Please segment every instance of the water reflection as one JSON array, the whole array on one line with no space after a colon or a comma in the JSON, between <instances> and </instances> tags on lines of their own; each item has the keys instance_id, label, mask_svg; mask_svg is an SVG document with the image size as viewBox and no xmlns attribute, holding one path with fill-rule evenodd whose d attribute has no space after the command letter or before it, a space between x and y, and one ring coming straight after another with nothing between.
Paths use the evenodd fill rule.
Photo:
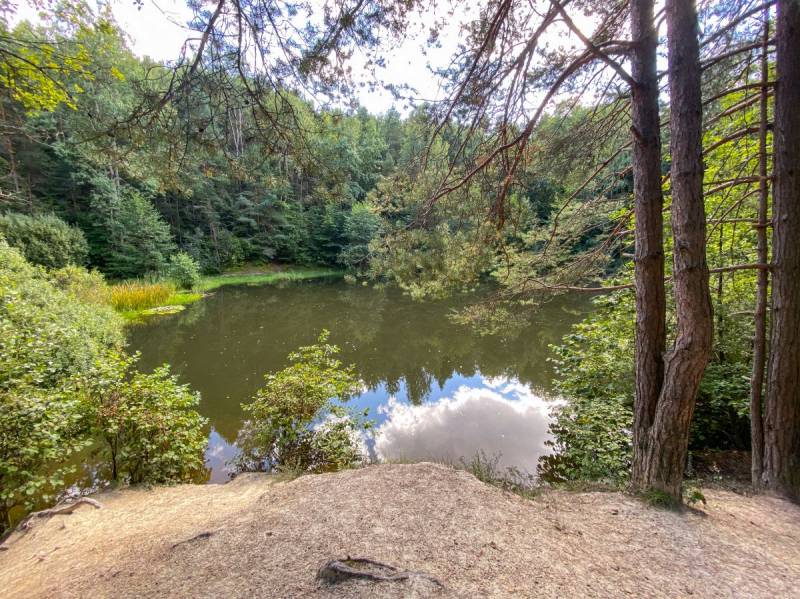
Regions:
<instances>
[{"instance_id":1,"label":"water reflection","mask_svg":"<svg viewBox=\"0 0 800 599\"><path fill-rule=\"evenodd\" d=\"M483 379L480 387L460 386L451 397L444 397L433 403L414 405L402 402L392 397L376 411L386 419L375 430L374 448L378 458L384 460L406 460L437 459L455 463L463 458L469 460L480 451L499 456L499 465L503 467L516 467L531 473L535 472L538 459L546 451L545 442L548 438L548 414L552 403L537 395L526 385L506 379Z\"/></svg>"},{"instance_id":2,"label":"water reflection","mask_svg":"<svg viewBox=\"0 0 800 599\"><path fill-rule=\"evenodd\" d=\"M452 311L475 299L460 297L443 301L418 303L392 289L382 290L348 285L340 281L316 281L282 286L223 288L179 314L164 316L131 330L130 349L142 351L141 367L148 369L165 362L203 395L200 410L212 425L208 458L215 481L225 476L220 468L234 453L232 446L242 422L241 406L262 383L264 373L285 367L287 354L299 346L313 343L322 328L330 329L332 342L342 347L342 361L355 364L367 390L352 402L359 409L370 408L370 414L384 430L384 441L376 440L375 449L390 452L392 443L409 458L422 457L423 445L432 450L465 451L488 439L526 438L525 442L502 441L494 444L508 462L518 466L534 462L545 428L535 399L549 393L552 377L548 344L556 343L589 306L587 297L560 297L542 306L533 322L510 337L482 337L447 318ZM409 438L419 439L420 447L412 456ZM399 422L419 421L404 434ZM425 439L441 434L443 446ZM463 434L451 429L464 426Z\"/></svg>"}]
</instances>

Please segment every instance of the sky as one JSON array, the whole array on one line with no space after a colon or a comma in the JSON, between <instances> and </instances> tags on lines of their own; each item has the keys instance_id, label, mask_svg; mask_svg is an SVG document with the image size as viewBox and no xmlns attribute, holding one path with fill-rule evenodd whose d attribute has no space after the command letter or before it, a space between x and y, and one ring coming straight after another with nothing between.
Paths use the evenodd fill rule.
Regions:
<instances>
[{"instance_id":1,"label":"sky","mask_svg":"<svg viewBox=\"0 0 800 599\"><path fill-rule=\"evenodd\" d=\"M192 17L192 12L185 0L143 0L141 6L137 6L133 0L111 0L110 4L116 20L130 38L130 46L135 54L161 61L174 60L179 56L186 39L198 35L185 25ZM386 50L386 68L381 71L379 77L383 82L396 85L407 84L417 90L416 97L420 100L435 100L440 98L438 81L429 68L429 62L437 67L445 65L456 49L458 42L457 32L460 21L475 13L474 6L466 6L457 16L450 18L440 38L441 47L427 50L427 56L422 55L421 49L425 41L425 31L436 16L430 15L416 33L409 31L405 40L397 46ZM358 89L357 96L360 103L373 113L383 113L393 106L402 112L406 112L403 106L385 90ZM20 0L16 14L11 20L12 24L24 20L37 21L37 10L25 0ZM366 58L357 54L352 60L355 82L369 77L362 68Z\"/></svg>"},{"instance_id":2,"label":"sky","mask_svg":"<svg viewBox=\"0 0 800 599\"><path fill-rule=\"evenodd\" d=\"M414 29L407 30L404 39L387 45L383 58L387 65L376 74L381 83L398 86L405 83L415 89L414 102L442 100L444 96L432 68L440 68L448 65L459 44L461 25L475 18L481 3L476 1L450 3L450 0L438 0L432 9L427 9L422 19L411 19ZM139 5L133 0L87 0L91 3L109 4L118 23L130 38L130 47L135 54L161 61L176 60L187 39L198 35L185 25L194 15L185 0L141 0ZM406 115L411 108L382 88L358 87L359 81L367 82L374 76L363 68L367 58L357 53L351 60L357 100L373 114L383 113L393 107ZM25 19L37 21L37 10L26 0L18 0L17 13L11 19L12 24ZM569 47L579 42L570 35L565 37L556 30L547 33L544 40L551 46ZM584 32L592 32L594 24L592 17L578 13L571 16ZM439 46L432 48L426 45L428 30L439 21ZM214 7L213 0L204 0L207 7ZM308 0L313 4L324 0Z\"/></svg>"}]
</instances>

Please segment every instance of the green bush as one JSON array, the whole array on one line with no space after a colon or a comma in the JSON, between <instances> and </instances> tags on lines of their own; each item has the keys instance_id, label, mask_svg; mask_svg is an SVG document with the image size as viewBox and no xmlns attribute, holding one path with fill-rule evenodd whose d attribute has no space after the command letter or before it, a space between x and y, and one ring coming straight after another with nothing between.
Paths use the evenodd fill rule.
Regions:
<instances>
[{"instance_id":1,"label":"green bush","mask_svg":"<svg viewBox=\"0 0 800 599\"><path fill-rule=\"evenodd\" d=\"M83 303L105 306L111 305L112 297L111 289L100 272L95 270L89 271L82 267L71 265L62 268L50 271L48 277L52 284L57 288Z\"/></svg>"},{"instance_id":2,"label":"green bush","mask_svg":"<svg viewBox=\"0 0 800 599\"><path fill-rule=\"evenodd\" d=\"M87 242L81 230L68 224L54 215L41 215L33 216L17 213L0 214L0 235L4 236L10 245L19 249L29 262L51 268L60 268L70 264L82 265L86 262L89 250Z\"/></svg>"},{"instance_id":3,"label":"green bush","mask_svg":"<svg viewBox=\"0 0 800 599\"><path fill-rule=\"evenodd\" d=\"M99 362L91 378L84 379L81 386L94 422L93 432L104 441L103 454L109 466L110 478L132 484L144 483L148 484L196 481L206 474L204 459L207 438L204 428L206 420L193 409L199 402L199 394L191 392L187 385L180 385L165 365L148 374L139 372L134 368L139 356L127 356L116 353Z\"/></svg>"},{"instance_id":4,"label":"green bush","mask_svg":"<svg viewBox=\"0 0 800 599\"><path fill-rule=\"evenodd\" d=\"M327 344L328 332L323 331L314 345L303 347L289 356L290 366L279 372L265 375L265 384L255 395L252 402L242 406L249 417L237 441L242 451L237 467L242 470L308 472L334 471L353 466L364 460L358 440L359 431L370 425L346 410L341 404L359 391L361 386L352 365L345 368L335 356L339 351L338 346Z\"/></svg>"},{"instance_id":5,"label":"green bush","mask_svg":"<svg viewBox=\"0 0 800 599\"><path fill-rule=\"evenodd\" d=\"M123 342L122 321L107 303L108 289L101 276L72 265L52 272L30 265L17 250L0 239L0 532L11 524L11 513L20 514L52 501L65 487L65 475L76 468L75 453L99 438L105 442L103 452L113 478L131 482L166 482L191 480L203 473L203 453L206 443L203 420L192 408L197 404L198 396L176 382L165 366L148 375L135 370L136 357L126 357L121 351Z\"/></svg>"},{"instance_id":6,"label":"green bush","mask_svg":"<svg viewBox=\"0 0 800 599\"><path fill-rule=\"evenodd\" d=\"M200 271L198 263L189 255L183 252L180 252L173 255L170 259L167 269L167 275L179 288L189 290L194 288L200 283Z\"/></svg>"},{"instance_id":7,"label":"green bush","mask_svg":"<svg viewBox=\"0 0 800 599\"><path fill-rule=\"evenodd\" d=\"M633 424L634 376L634 297L632 292L621 292L595 299L596 310L572 330L555 349L556 389L565 399L563 404L555 409L551 427L553 455L544 457L539 464L542 477L551 480L585 479L621 483L628 478L632 453L631 437ZM750 345L752 321L742 326L744 319L731 318L724 323L725 335L716 334L713 355L701 382L691 428L690 449L749 449L748 395L752 355ZM717 316L726 316L727 306L717 311Z\"/></svg>"},{"instance_id":8,"label":"green bush","mask_svg":"<svg viewBox=\"0 0 800 599\"><path fill-rule=\"evenodd\" d=\"M541 459L539 469L543 479L553 482L582 479L621 483L628 478L632 450L631 433L633 418L633 345L632 294L623 292L595 299L596 310L582 322L574 326L571 334L565 336L561 345L553 348L556 356L553 360L557 374L556 391L565 398L563 403L554 409L554 418L550 428L554 439L548 442L554 453Z\"/></svg>"},{"instance_id":9,"label":"green bush","mask_svg":"<svg viewBox=\"0 0 800 599\"><path fill-rule=\"evenodd\" d=\"M47 389L60 387L64 379L76 374L89 372L97 359L112 347L121 347L124 341L122 321L109 306L81 302L75 287L56 276L56 285L44 270L30 265L17 250L0 241L0 389L9 390L22 386ZM59 289L62 284L70 289Z\"/></svg>"},{"instance_id":10,"label":"green bush","mask_svg":"<svg viewBox=\"0 0 800 599\"><path fill-rule=\"evenodd\" d=\"M69 457L89 443L82 433L82 413L77 395L68 390L45 390L40 388L20 386L9 389L0 389L0 533L12 524L11 514L14 509L24 512L32 510L39 502L50 503L64 487L64 477L75 469L68 462Z\"/></svg>"},{"instance_id":11,"label":"green bush","mask_svg":"<svg viewBox=\"0 0 800 599\"><path fill-rule=\"evenodd\" d=\"M9 514L14 509L31 510L38 501L49 502L63 487L63 475L69 471L67 460L78 449L87 444L82 405L74 385L74 376L91 377L96 362L104 357L109 348L120 348L123 342L122 322L110 308L102 303L85 303L82 298L93 287L101 283L101 279L75 266L49 273L28 263L18 250L0 240L0 530L11 524Z\"/></svg>"}]
</instances>

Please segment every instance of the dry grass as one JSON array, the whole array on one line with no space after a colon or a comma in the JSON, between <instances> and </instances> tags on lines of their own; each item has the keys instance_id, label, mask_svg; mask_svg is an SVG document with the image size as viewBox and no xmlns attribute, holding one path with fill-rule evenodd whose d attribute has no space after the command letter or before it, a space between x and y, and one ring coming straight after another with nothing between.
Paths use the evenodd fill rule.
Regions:
<instances>
[{"instance_id":1,"label":"dry grass","mask_svg":"<svg viewBox=\"0 0 800 599\"><path fill-rule=\"evenodd\" d=\"M226 485L184 486L146 490L116 491L95 496L105 507L100 510L79 509L73 514L37 523L27 535L12 540L9 551L0 552L0 588L7 597L411 597L416 596L479 597L793 597L800 586L800 507L775 498L743 496L720 490L707 491L708 504L703 510L663 511L621 493L545 492L532 501L481 483L468 473L433 464L396 465L392 464L278 482L264 475L246 475ZM374 559L404 569L427 572L445 583L448 592L420 593L402 583L347 582L335 587L320 586L314 577L322 562L348 556Z\"/></svg>"},{"instance_id":2,"label":"dry grass","mask_svg":"<svg viewBox=\"0 0 800 599\"><path fill-rule=\"evenodd\" d=\"M111 303L115 310L122 312L144 310L165 304L175 291L174 286L170 283L161 282L151 283L140 281L130 281L111 286Z\"/></svg>"}]
</instances>

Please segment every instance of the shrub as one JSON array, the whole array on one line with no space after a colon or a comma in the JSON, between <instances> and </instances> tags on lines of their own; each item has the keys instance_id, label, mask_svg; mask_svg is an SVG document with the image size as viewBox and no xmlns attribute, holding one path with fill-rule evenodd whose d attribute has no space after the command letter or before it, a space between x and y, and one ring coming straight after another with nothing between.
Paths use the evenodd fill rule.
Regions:
<instances>
[{"instance_id":1,"label":"shrub","mask_svg":"<svg viewBox=\"0 0 800 599\"><path fill-rule=\"evenodd\" d=\"M186 253L180 252L171 256L167 271L167 275L179 288L188 290L196 287L200 281L200 272L198 263L190 256Z\"/></svg>"},{"instance_id":2,"label":"shrub","mask_svg":"<svg viewBox=\"0 0 800 599\"><path fill-rule=\"evenodd\" d=\"M81 412L76 395L68 390L48 390L22 386L9 389L0 389L0 532L12 525L10 514L15 508L30 512L38 502L50 503L64 486L64 477L75 469L67 463L69 457L89 443L81 433Z\"/></svg>"},{"instance_id":3,"label":"shrub","mask_svg":"<svg viewBox=\"0 0 800 599\"><path fill-rule=\"evenodd\" d=\"M207 439L204 429L206 422L193 408L199 403L199 394L191 392L187 385L180 385L165 365L148 374L139 372L134 368L139 356L112 354L98 364L96 372L81 384L94 420L94 431L104 442L103 453L107 460L112 480L121 480L131 484L148 483L188 482L198 479L205 474L204 455Z\"/></svg>"},{"instance_id":4,"label":"shrub","mask_svg":"<svg viewBox=\"0 0 800 599\"><path fill-rule=\"evenodd\" d=\"M572 333L564 337L562 345L553 348L556 356L553 360L557 374L556 389L564 398L564 403L554 409L554 417L550 429L554 440L547 442L553 449L553 454L542 458L539 465L540 475L549 482L573 480L599 480L618 484L624 482L628 476L632 452L631 433L633 418L633 348L632 293L618 293L613 295L601 297L595 300L596 309L587 319L573 327Z\"/></svg>"},{"instance_id":5,"label":"shrub","mask_svg":"<svg viewBox=\"0 0 800 599\"><path fill-rule=\"evenodd\" d=\"M101 273L97 271L88 271L83 267L69 265L60 269L49 271L49 279L55 287L70 295L80 302L84 303L109 306L111 302L111 290Z\"/></svg>"},{"instance_id":6,"label":"shrub","mask_svg":"<svg viewBox=\"0 0 800 599\"><path fill-rule=\"evenodd\" d=\"M265 375L265 384L255 395L252 402L242 406L249 418L240 435L238 443L242 451L237 465L244 470L310 472L334 471L356 465L364 459L358 439L360 431L370 426L347 411L341 404L360 390L361 384L352 366L345 367L335 357L340 348L327 343L328 331L323 331L314 345L303 347L289 355L290 366L279 372Z\"/></svg>"},{"instance_id":7,"label":"shrub","mask_svg":"<svg viewBox=\"0 0 800 599\"><path fill-rule=\"evenodd\" d=\"M141 281L131 281L111 286L111 305L118 311L124 311L143 310L165 304L174 291L173 287L170 283L158 282L152 283Z\"/></svg>"},{"instance_id":8,"label":"shrub","mask_svg":"<svg viewBox=\"0 0 800 599\"><path fill-rule=\"evenodd\" d=\"M58 388L66 377L90 371L97 359L111 347L121 347L124 340L121 320L109 306L83 303L75 294L58 288L43 269L30 265L17 250L0 241L0 389L9 390L22 386L45 389Z\"/></svg>"},{"instance_id":9,"label":"shrub","mask_svg":"<svg viewBox=\"0 0 800 599\"><path fill-rule=\"evenodd\" d=\"M84 303L79 297L89 286L86 282L98 283L98 277L75 266L52 274L29 264L17 250L0 240L0 531L10 524L9 512L13 509L31 510L40 501L48 502L64 487L63 475L70 470L66 460L78 449L86 445L87 439L80 399L75 390L74 376L90 377L97 361L103 358L109 349L121 347L123 340L121 320L108 305Z\"/></svg>"},{"instance_id":10,"label":"shrub","mask_svg":"<svg viewBox=\"0 0 800 599\"><path fill-rule=\"evenodd\" d=\"M81 265L85 263L88 255L88 244L81 230L68 224L54 215L42 215L32 216L16 213L0 214L0 232L11 246L18 248L29 262L51 268L59 268L71 264Z\"/></svg>"}]
</instances>

